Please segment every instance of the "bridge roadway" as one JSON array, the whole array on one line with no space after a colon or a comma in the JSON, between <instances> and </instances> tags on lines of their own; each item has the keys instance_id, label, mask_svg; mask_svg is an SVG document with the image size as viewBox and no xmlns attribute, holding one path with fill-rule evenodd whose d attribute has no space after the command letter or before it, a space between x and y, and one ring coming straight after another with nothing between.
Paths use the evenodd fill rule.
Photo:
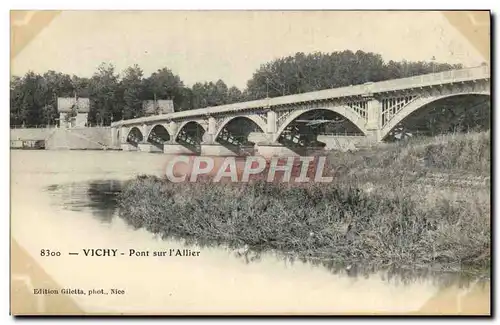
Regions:
<instances>
[{"instance_id":1,"label":"bridge roadway","mask_svg":"<svg viewBox=\"0 0 500 325\"><path fill-rule=\"evenodd\" d=\"M299 94L238 103L119 121L112 123L111 128L112 144L126 150L173 153L199 153L211 155L233 155L241 153L241 148L255 146L260 153L266 155L297 153L299 148L314 145L314 140L304 138L304 127L297 127L297 121L304 117L309 119L312 114L318 112L346 120L351 132L358 134L367 143L382 141L409 116L417 114L422 108L440 100L457 96L490 96L490 66L481 66L472 68L448 71L417 76ZM239 126L235 127L232 121L237 118L252 121L257 133ZM247 139L253 136L256 141L252 142Z\"/></svg>"}]
</instances>

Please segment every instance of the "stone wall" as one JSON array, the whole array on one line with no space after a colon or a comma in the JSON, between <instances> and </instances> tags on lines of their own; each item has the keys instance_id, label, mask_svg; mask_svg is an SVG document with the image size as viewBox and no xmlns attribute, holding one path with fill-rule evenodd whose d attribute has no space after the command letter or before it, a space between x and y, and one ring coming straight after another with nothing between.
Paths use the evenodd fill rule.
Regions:
<instances>
[{"instance_id":1,"label":"stone wall","mask_svg":"<svg viewBox=\"0 0 500 325\"><path fill-rule=\"evenodd\" d=\"M11 129L11 141L16 140L45 140L45 148L51 150L57 149L88 150L111 149L111 129L108 127L94 127L92 128L57 128L35 129Z\"/></svg>"},{"instance_id":2,"label":"stone wall","mask_svg":"<svg viewBox=\"0 0 500 325\"><path fill-rule=\"evenodd\" d=\"M326 144L325 150L339 150L341 151L354 150L370 145L370 139L364 136L340 136L322 135L318 135L317 140Z\"/></svg>"},{"instance_id":3,"label":"stone wall","mask_svg":"<svg viewBox=\"0 0 500 325\"><path fill-rule=\"evenodd\" d=\"M10 139L11 141L18 140L44 140L52 133L50 132L54 132L55 128L20 128L18 129L11 129L10 132Z\"/></svg>"}]
</instances>

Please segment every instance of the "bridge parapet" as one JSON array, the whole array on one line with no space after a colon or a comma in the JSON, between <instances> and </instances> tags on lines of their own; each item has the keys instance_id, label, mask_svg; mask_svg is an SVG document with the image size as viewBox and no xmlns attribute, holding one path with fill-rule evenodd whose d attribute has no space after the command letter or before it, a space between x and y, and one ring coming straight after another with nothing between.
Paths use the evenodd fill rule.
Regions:
<instances>
[{"instance_id":1,"label":"bridge parapet","mask_svg":"<svg viewBox=\"0 0 500 325\"><path fill-rule=\"evenodd\" d=\"M472 81L490 78L490 66L481 66L472 68L456 70L450 70L437 73L422 75L406 78L383 81L371 84L371 89L372 93L392 92L394 91L413 88L424 87L446 84L463 82Z\"/></svg>"}]
</instances>

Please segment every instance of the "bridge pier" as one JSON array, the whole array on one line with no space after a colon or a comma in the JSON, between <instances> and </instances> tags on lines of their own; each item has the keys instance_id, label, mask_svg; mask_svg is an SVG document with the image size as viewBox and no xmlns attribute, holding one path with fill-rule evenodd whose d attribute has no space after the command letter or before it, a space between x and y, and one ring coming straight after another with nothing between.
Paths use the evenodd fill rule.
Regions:
<instances>
[{"instance_id":1,"label":"bridge pier","mask_svg":"<svg viewBox=\"0 0 500 325\"><path fill-rule=\"evenodd\" d=\"M121 146L122 151L137 151L139 150L138 146L136 146L130 143L121 143L120 148Z\"/></svg>"},{"instance_id":2,"label":"bridge pier","mask_svg":"<svg viewBox=\"0 0 500 325\"><path fill-rule=\"evenodd\" d=\"M271 143L260 143L256 145L256 155L262 156L266 158L273 157L287 157L300 156L313 155L319 152L324 152L324 147L289 147L277 142Z\"/></svg>"},{"instance_id":3,"label":"bridge pier","mask_svg":"<svg viewBox=\"0 0 500 325\"><path fill-rule=\"evenodd\" d=\"M279 143L268 143L266 144L257 144L256 147L256 151L257 155L262 156L266 158L274 157L295 156L301 156L298 153L286 147Z\"/></svg>"},{"instance_id":4,"label":"bridge pier","mask_svg":"<svg viewBox=\"0 0 500 325\"><path fill-rule=\"evenodd\" d=\"M110 128L110 133L111 131L110 137L111 135L111 140L110 142L112 147L114 147L118 145L118 143L117 143L119 139L117 139L118 128Z\"/></svg>"},{"instance_id":5,"label":"bridge pier","mask_svg":"<svg viewBox=\"0 0 500 325\"><path fill-rule=\"evenodd\" d=\"M208 126L207 130L203 135L201 139L201 146L206 145L218 144L215 140L216 136L216 121L214 117L210 116L208 120Z\"/></svg>"},{"instance_id":6,"label":"bridge pier","mask_svg":"<svg viewBox=\"0 0 500 325\"><path fill-rule=\"evenodd\" d=\"M367 108L367 117L366 132L366 136L369 140L369 142L374 143L381 141L380 132L381 126L382 104L381 102L372 96L367 103L368 107Z\"/></svg>"},{"instance_id":7,"label":"bridge pier","mask_svg":"<svg viewBox=\"0 0 500 325\"><path fill-rule=\"evenodd\" d=\"M216 119L211 116L208 119L208 130L204 135L200 146L201 150L200 154L206 156L239 156L239 147L230 144L222 145L216 141L216 132L217 134Z\"/></svg>"},{"instance_id":8,"label":"bridge pier","mask_svg":"<svg viewBox=\"0 0 500 325\"><path fill-rule=\"evenodd\" d=\"M201 146L201 155L208 156L236 156L240 155L240 151L239 147L228 145L222 145L218 143L202 143Z\"/></svg>"},{"instance_id":9,"label":"bridge pier","mask_svg":"<svg viewBox=\"0 0 500 325\"><path fill-rule=\"evenodd\" d=\"M375 129L373 130L367 130L366 135L366 139L367 139L366 143L373 144L375 144L382 141L380 133L380 129Z\"/></svg>"},{"instance_id":10,"label":"bridge pier","mask_svg":"<svg viewBox=\"0 0 500 325\"><path fill-rule=\"evenodd\" d=\"M164 154L175 155L193 155L198 153L185 146L177 143L164 143L163 148L163 152Z\"/></svg>"},{"instance_id":11,"label":"bridge pier","mask_svg":"<svg viewBox=\"0 0 500 325\"><path fill-rule=\"evenodd\" d=\"M339 135L340 136L332 135L324 135L320 134L318 137L318 141L325 144L324 150L335 150L339 151L356 150L357 148L366 146L370 144L373 140L366 136L351 136L345 135L347 136Z\"/></svg>"},{"instance_id":12,"label":"bridge pier","mask_svg":"<svg viewBox=\"0 0 500 325\"><path fill-rule=\"evenodd\" d=\"M158 146L155 145L150 143L139 143L138 146L138 151L145 152L163 152L163 149Z\"/></svg>"}]
</instances>

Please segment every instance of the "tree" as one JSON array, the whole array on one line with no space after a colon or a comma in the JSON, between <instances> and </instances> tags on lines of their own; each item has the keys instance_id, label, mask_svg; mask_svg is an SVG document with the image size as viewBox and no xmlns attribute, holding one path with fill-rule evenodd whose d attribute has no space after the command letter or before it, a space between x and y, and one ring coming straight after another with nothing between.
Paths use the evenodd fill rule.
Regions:
<instances>
[{"instance_id":1,"label":"tree","mask_svg":"<svg viewBox=\"0 0 500 325\"><path fill-rule=\"evenodd\" d=\"M243 101L243 95L241 91L237 87L233 86L228 90L227 98L227 102L228 104L235 103Z\"/></svg>"},{"instance_id":2,"label":"tree","mask_svg":"<svg viewBox=\"0 0 500 325\"><path fill-rule=\"evenodd\" d=\"M30 126L36 126L42 123L43 120L42 115L42 107L46 104L45 100L46 86L42 76L30 71L23 77L19 90L19 104L20 118L23 125Z\"/></svg>"},{"instance_id":3,"label":"tree","mask_svg":"<svg viewBox=\"0 0 500 325\"><path fill-rule=\"evenodd\" d=\"M59 73L52 70L50 70L42 75L45 89L44 92L44 102L45 104L42 108L42 120L40 124L53 125L58 116L57 115L57 97L73 97L75 94L75 89L70 76L66 74Z\"/></svg>"},{"instance_id":4,"label":"tree","mask_svg":"<svg viewBox=\"0 0 500 325\"><path fill-rule=\"evenodd\" d=\"M354 52L348 50L332 53L316 53L306 54L299 52L294 55L273 60L264 64L256 71L248 82L245 96L247 100L266 98L341 87L385 80L461 68L461 65L454 65L439 63L396 61L384 62L381 55L369 52L359 51Z\"/></svg>"},{"instance_id":5,"label":"tree","mask_svg":"<svg viewBox=\"0 0 500 325\"><path fill-rule=\"evenodd\" d=\"M48 104L50 105L45 105L42 109L42 117L45 125L55 125L55 121L58 117L58 112L54 105Z\"/></svg>"},{"instance_id":6,"label":"tree","mask_svg":"<svg viewBox=\"0 0 500 325\"><path fill-rule=\"evenodd\" d=\"M192 104L192 108L195 109L206 107L208 106L208 103L205 84L201 83L195 83L192 87L191 92Z\"/></svg>"},{"instance_id":7,"label":"tree","mask_svg":"<svg viewBox=\"0 0 500 325\"><path fill-rule=\"evenodd\" d=\"M109 125L112 120L116 120L122 117L121 106L120 89L118 80L119 76L115 73L115 69L113 65L103 63L98 67L98 71L94 74L90 80L89 87L90 105L90 109L88 117L89 123L100 125Z\"/></svg>"},{"instance_id":8,"label":"tree","mask_svg":"<svg viewBox=\"0 0 500 325\"><path fill-rule=\"evenodd\" d=\"M226 104L228 100L228 88L226 84L220 78L215 84L213 90L213 106L217 106Z\"/></svg>"},{"instance_id":9,"label":"tree","mask_svg":"<svg viewBox=\"0 0 500 325\"><path fill-rule=\"evenodd\" d=\"M123 93L123 101L124 102L122 119L129 119L144 116L145 114L142 103L144 90L143 71L137 64L132 67L130 67L125 70L123 78L121 82L121 86Z\"/></svg>"},{"instance_id":10,"label":"tree","mask_svg":"<svg viewBox=\"0 0 500 325\"><path fill-rule=\"evenodd\" d=\"M220 79L216 82L195 83L191 90L191 97L192 105L193 109L207 107L218 106L234 102L241 99L241 92L235 87L228 89L227 85ZM234 97L231 100L230 96Z\"/></svg>"},{"instance_id":11,"label":"tree","mask_svg":"<svg viewBox=\"0 0 500 325\"><path fill-rule=\"evenodd\" d=\"M80 98L89 98L90 96L90 89L89 91L90 83L90 79L88 78L83 77L79 77L75 75L74 74L71 78L71 82L74 90L76 92L76 96Z\"/></svg>"},{"instance_id":12,"label":"tree","mask_svg":"<svg viewBox=\"0 0 500 325\"><path fill-rule=\"evenodd\" d=\"M22 104L23 100L22 88L23 82L22 78L17 76L12 76L10 82L10 121L11 125L22 125L25 118L26 113Z\"/></svg>"},{"instance_id":13,"label":"tree","mask_svg":"<svg viewBox=\"0 0 500 325\"><path fill-rule=\"evenodd\" d=\"M183 87L181 90L181 98L180 105L176 107L178 111L183 111L193 109L193 96L192 91L191 89L187 87Z\"/></svg>"},{"instance_id":14,"label":"tree","mask_svg":"<svg viewBox=\"0 0 500 325\"><path fill-rule=\"evenodd\" d=\"M174 107L178 107L182 105L184 101L183 96L185 93L183 89L184 85L179 76L173 74L171 70L167 68L162 68L153 73L150 77L145 80L145 90L144 94L145 98L152 99L156 97L156 99L172 99L174 103Z\"/></svg>"},{"instance_id":15,"label":"tree","mask_svg":"<svg viewBox=\"0 0 500 325\"><path fill-rule=\"evenodd\" d=\"M70 97L74 95L75 90L70 76L66 74L58 73L52 70L50 70L42 75L42 76L46 83L48 90L47 96L48 100L52 100L58 97Z\"/></svg>"}]
</instances>

